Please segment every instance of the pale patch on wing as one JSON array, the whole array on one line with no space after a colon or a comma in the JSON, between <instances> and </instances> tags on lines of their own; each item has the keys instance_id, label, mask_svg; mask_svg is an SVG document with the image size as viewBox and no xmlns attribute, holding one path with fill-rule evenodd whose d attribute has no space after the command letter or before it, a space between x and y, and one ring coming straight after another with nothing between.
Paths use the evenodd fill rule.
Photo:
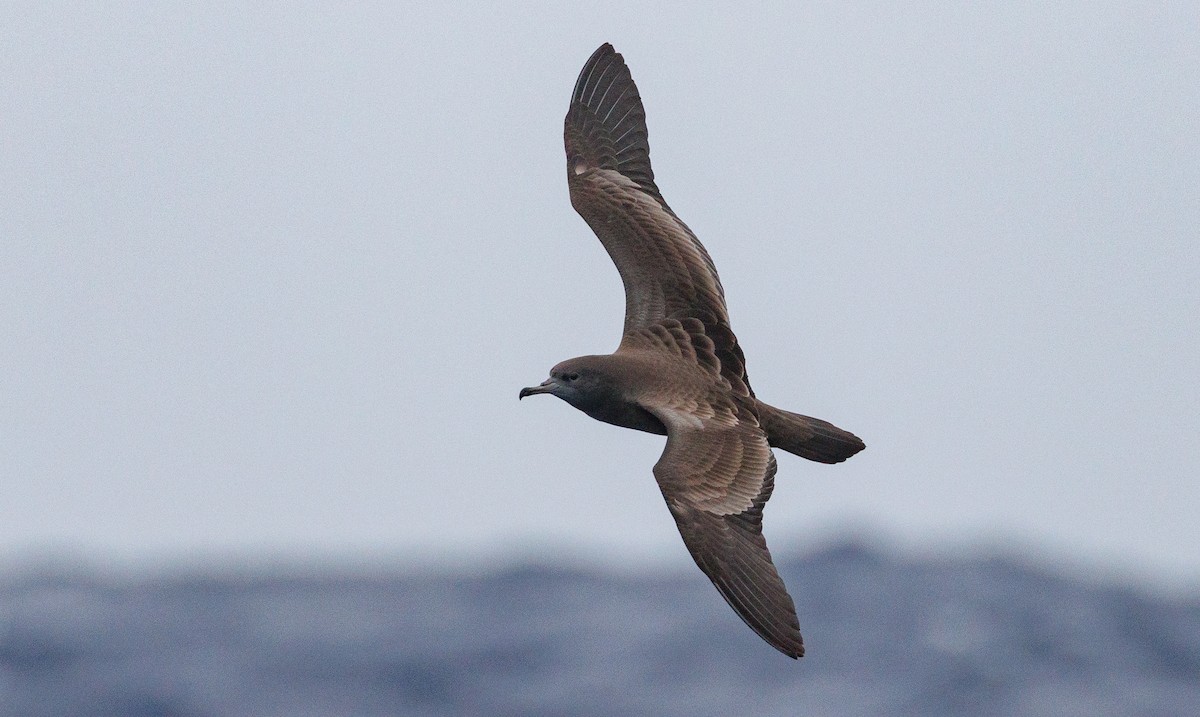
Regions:
<instances>
[{"instance_id":1,"label":"pale patch on wing","mask_svg":"<svg viewBox=\"0 0 1200 717\"><path fill-rule=\"evenodd\" d=\"M733 406L723 402L689 399L675 399L668 405L646 405L667 427L668 443L654 471L668 500L677 499L700 509L720 515L737 514L750 509L763 488L764 477L773 459L766 437L755 423L742 423Z\"/></svg>"},{"instance_id":2,"label":"pale patch on wing","mask_svg":"<svg viewBox=\"0 0 1200 717\"><path fill-rule=\"evenodd\" d=\"M681 428L690 428L696 430L736 427L737 417L733 410L725 406L716 407L708 402L693 398L677 398L669 405L654 409L655 414L661 413L660 418L667 426L677 425Z\"/></svg>"}]
</instances>

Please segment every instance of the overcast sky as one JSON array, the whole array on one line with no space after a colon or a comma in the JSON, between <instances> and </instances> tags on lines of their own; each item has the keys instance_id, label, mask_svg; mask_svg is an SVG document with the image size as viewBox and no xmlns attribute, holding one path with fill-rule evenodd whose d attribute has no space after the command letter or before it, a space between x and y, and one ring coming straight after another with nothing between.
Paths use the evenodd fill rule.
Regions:
<instances>
[{"instance_id":1,"label":"overcast sky","mask_svg":"<svg viewBox=\"0 0 1200 717\"><path fill-rule=\"evenodd\" d=\"M917 548L1001 543L1172 584L1200 584L1200 13L1195 4L861 7L647 9L643 3L403 9L396 3L205 7L37 2L0 5L0 557L14 560L51 550L128 563L272 556L479 562L566 551L613 563L690 565L651 474L663 439L599 424L553 398L515 399L561 359L616 348L624 309L618 273L567 198L561 124L577 72L596 46L608 40L625 56L645 101L658 186L716 260L756 392L770 403L831 420L864 437L869 449L840 467L783 456L765 530L776 553L859 529Z\"/></svg>"}]
</instances>

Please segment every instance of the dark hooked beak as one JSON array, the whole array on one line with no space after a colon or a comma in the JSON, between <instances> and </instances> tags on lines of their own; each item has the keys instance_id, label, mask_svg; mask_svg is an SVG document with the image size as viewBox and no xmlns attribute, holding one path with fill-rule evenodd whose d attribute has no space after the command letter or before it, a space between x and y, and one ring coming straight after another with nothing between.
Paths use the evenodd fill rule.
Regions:
<instances>
[{"instance_id":1,"label":"dark hooked beak","mask_svg":"<svg viewBox=\"0 0 1200 717\"><path fill-rule=\"evenodd\" d=\"M535 387L530 387L522 388L519 393L519 400L532 395L547 393L551 392L555 388L556 384L553 378L550 378L539 385Z\"/></svg>"}]
</instances>

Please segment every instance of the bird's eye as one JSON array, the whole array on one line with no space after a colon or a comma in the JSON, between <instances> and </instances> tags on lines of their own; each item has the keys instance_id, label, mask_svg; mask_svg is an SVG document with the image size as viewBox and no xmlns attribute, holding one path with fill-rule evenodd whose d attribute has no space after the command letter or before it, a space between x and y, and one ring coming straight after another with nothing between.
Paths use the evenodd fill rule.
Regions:
<instances>
[{"instance_id":1,"label":"bird's eye","mask_svg":"<svg viewBox=\"0 0 1200 717\"><path fill-rule=\"evenodd\" d=\"M565 379L570 382L577 380L579 377L579 373L569 373L564 375Z\"/></svg>"}]
</instances>

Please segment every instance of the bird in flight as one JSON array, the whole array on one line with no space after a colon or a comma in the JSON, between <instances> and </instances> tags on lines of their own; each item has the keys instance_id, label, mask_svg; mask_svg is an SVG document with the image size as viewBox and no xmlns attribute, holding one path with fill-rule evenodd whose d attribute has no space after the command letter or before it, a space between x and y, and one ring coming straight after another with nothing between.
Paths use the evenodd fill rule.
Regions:
<instances>
[{"instance_id":1,"label":"bird in flight","mask_svg":"<svg viewBox=\"0 0 1200 717\"><path fill-rule=\"evenodd\" d=\"M821 463L839 463L866 447L858 437L825 421L779 409L757 399L749 383L743 353L730 326L722 285L708 252L662 198L650 164L647 127L640 95L622 56L606 43L596 50L584 66L574 88L564 130L571 204L597 235L616 266L624 284L626 307L622 339L614 354L576 357L559 363L541 385L521 389L519 397L551 393L595 419L619 426L667 436L665 449L652 471L689 552L734 611L764 640L793 659L803 655L804 648L794 604L773 563L762 532L763 508L772 493L776 468L772 446Z\"/></svg>"}]
</instances>

